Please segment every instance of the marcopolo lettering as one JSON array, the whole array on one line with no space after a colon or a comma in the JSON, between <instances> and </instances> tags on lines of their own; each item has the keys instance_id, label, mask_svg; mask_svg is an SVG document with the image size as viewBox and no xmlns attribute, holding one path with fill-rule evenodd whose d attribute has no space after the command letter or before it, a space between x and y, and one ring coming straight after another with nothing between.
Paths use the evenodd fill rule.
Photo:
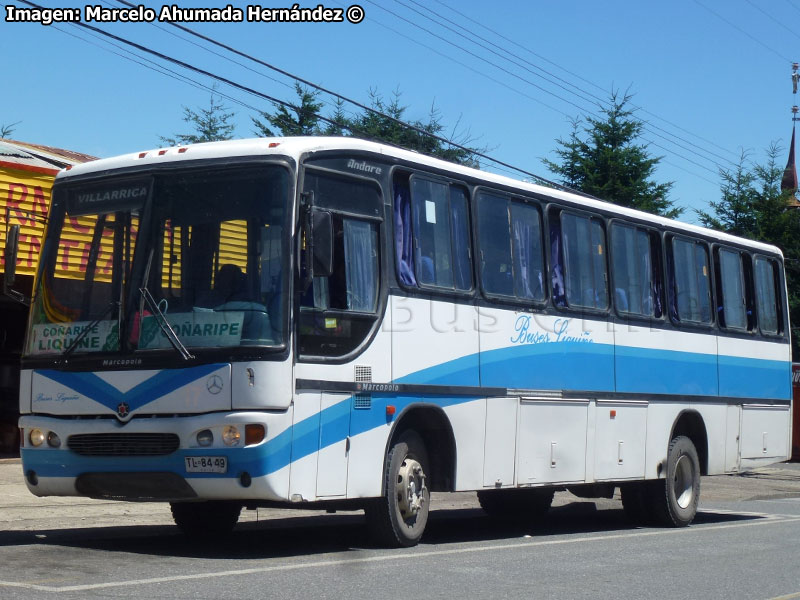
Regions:
<instances>
[{"instance_id":1,"label":"marcopolo lettering","mask_svg":"<svg viewBox=\"0 0 800 600\"><path fill-rule=\"evenodd\" d=\"M372 383L366 382L357 384L357 390L363 392L398 392L400 388L399 384L383 383Z\"/></svg>"}]
</instances>

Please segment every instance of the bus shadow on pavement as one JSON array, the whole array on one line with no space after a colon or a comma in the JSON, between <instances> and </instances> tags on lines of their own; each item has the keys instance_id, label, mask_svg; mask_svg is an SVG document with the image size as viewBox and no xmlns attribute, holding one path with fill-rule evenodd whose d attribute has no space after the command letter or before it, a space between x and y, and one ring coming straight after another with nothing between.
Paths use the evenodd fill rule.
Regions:
<instances>
[{"instance_id":1,"label":"bus shadow on pavement","mask_svg":"<svg viewBox=\"0 0 800 600\"><path fill-rule=\"evenodd\" d=\"M361 550L381 550L370 540L362 513L339 513L272 519L240 523L230 536L200 540L191 540L178 533L175 527L168 525L149 526L145 525L98 528L63 529L48 531L0 532L0 546L45 545L158 556L243 560L331 554ZM643 529L628 520L621 509L597 510L593 502L580 502L554 508L542 519L536 522L489 517L479 508L444 509L432 511L426 531L419 547L480 542L497 542L529 537L543 539L567 535L623 533ZM753 521L765 518L757 514L706 511L698 513L693 526L704 526L734 522Z\"/></svg>"}]
</instances>

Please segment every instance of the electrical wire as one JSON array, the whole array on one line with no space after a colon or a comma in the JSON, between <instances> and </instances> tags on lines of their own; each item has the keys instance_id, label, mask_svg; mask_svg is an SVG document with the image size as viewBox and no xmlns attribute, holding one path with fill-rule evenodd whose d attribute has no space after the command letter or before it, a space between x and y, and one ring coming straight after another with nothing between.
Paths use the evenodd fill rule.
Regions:
<instances>
[{"instance_id":1,"label":"electrical wire","mask_svg":"<svg viewBox=\"0 0 800 600\"><path fill-rule=\"evenodd\" d=\"M783 55L778 51L757 38L728 19L724 17L698 0L694 0L696 4L697 4L719 19L749 38L764 48L777 56L783 60L791 64L792 60Z\"/></svg>"},{"instance_id":2,"label":"electrical wire","mask_svg":"<svg viewBox=\"0 0 800 600\"><path fill-rule=\"evenodd\" d=\"M569 100L517 74L458 44L441 36L393 11L378 4L373 0L364 0L367 2L385 11L399 19L452 46L518 79L560 100L577 108L581 111L589 114L598 120L602 120L601 116L596 112ZM712 173L716 173L723 166L712 159L698 154L690 149L670 140L655 132L650 131L651 134L690 152L699 158L707 161L714 165L715 169L700 165L694 160L668 149L653 141L643 137L643 140ZM394 0L400 4L404 4L399 0Z\"/></svg>"},{"instance_id":3,"label":"electrical wire","mask_svg":"<svg viewBox=\"0 0 800 600\"><path fill-rule=\"evenodd\" d=\"M456 8L440 0L433 0L436 2L470 22L491 33L543 61L605 93L607 90L601 86L564 67L527 47L463 13ZM721 150L730 154L735 155L736 153L728 148L723 147L715 142L690 131L673 122L647 110L643 107L632 104L632 108L649 115L673 127Z\"/></svg>"},{"instance_id":4,"label":"electrical wire","mask_svg":"<svg viewBox=\"0 0 800 600\"><path fill-rule=\"evenodd\" d=\"M460 36L469 36L477 38L517 60L512 60L496 51L479 42L471 41L482 48L501 58L519 66L531 73L586 101L602 106L605 104L605 99L568 81L503 47L479 35L473 31L456 23L447 17L421 4L415 0L407 0L413 4L433 14L438 18L457 27L459 31L437 21L416 9L409 7L401 0L393 0L399 4L405 6L421 16L439 25ZM646 120L642 120L645 130L654 129L693 147L700 151L735 166L733 161L652 123ZM683 149L696 154L694 150L688 147L669 140L655 132L651 133ZM713 159L698 155L701 158L707 160L719 168L722 166ZM530 70L526 64L545 74L545 76ZM576 92L564 86L565 85L575 88ZM516 61L523 61L524 65ZM551 78L558 80L553 82Z\"/></svg>"},{"instance_id":5,"label":"electrical wire","mask_svg":"<svg viewBox=\"0 0 800 600\"><path fill-rule=\"evenodd\" d=\"M206 70L157 51L98 28L82 22L74 22L73 25L95 32L135 48L140 51L151 54L163 60L205 76L216 80L227 85L285 107L298 111L299 107L293 104L263 93ZM579 190L574 190L533 173L500 160L479 151L469 148L410 124L370 108L360 105L364 109L398 124L411 130L446 144L451 147L460 149L497 164L528 176L545 185L589 197L591 196ZM351 129L349 125L343 125L320 115L319 119L335 126ZM44 10L42 6L28 0L16 0L35 9ZM310 82L306 84L334 95L338 95ZM239 52L234 50L238 54L244 54Z\"/></svg>"}]
</instances>

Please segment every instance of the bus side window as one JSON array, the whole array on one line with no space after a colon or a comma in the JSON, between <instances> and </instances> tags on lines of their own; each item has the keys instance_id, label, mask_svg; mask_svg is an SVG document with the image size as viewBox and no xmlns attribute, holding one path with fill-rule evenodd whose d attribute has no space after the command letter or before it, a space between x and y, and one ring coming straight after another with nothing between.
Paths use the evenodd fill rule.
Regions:
<instances>
[{"instance_id":1,"label":"bus side window","mask_svg":"<svg viewBox=\"0 0 800 600\"><path fill-rule=\"evenodd\" d=\"M601 221L594 217L562 212L551 234L551 241L554 245L552 260L554 294L556 305L574 308L585 308L603 310L608 309L608 283L605 244L605 232Z\"/></svg>"},{"instance_id":2,"label":"bus side window","mask_svg":"<svg viewBox=\"0 0 800 600\"><path fill-rule=\"evenodd\" d=\"M655 232L630 225L614 222L611 227L612 269L615 307L619 313L645 317L660 318L663 314L662 299L662 283L660 249L660 239Z\"/></svg>"},{"instance_id":3,"label":"bus side window","mask_svg":"<svg viewBox=\"0 0 800 600\"><path fill-rule=\"evenodd\" d=\"M708 252L704 243L697 241L674 237L671 241L670 264L669 272L670 282L670 309L672 318L676 321L703 324L712 324L710 274Z\"/></svg>"},{"instance_id":4,"label":"bus side window","mask_svg":"<svg viewBox=\"0 0 800 600\"><path fill-rule=\"evenodd\" d=\"M755 286L759 328L763 334L776 335L783 333L782 312L778 304L778 300L781 296L778 290L780 283L775 261L758 255L755 260Z\"/></svg>"},{"instance_id":5,"label":"bus side window","mask_svg":"<svg viewBox=\"0 0 800 600\"><path fill-rule=\"evenodd\" d=\"M481 281L485 294L512 296L521 300L541 302L545 301L544 266L541 215L538 206L519 200L482 192L478 198L478 223L481 263Z\"/></svg>"},{"instance_id":6,"label":"bus side window","mask_svg":"<svg viewBox=\"0 0 800 600\"><path fill-rule=\"evenodd\" d=\"M723 248L717 249L716 261L717 271L716 275L717 293L717 309L720 326L729 329L744 331L751 330L754 323L751 302L747 297L752 295L752 291L746 283L745 257L741 252Z\"/></svg>"},{"instance_id":7,"label":"bus side window","mask_svg":"<svg viewBox=\"0 0 800 600\"><path fill-rule=\"evenodd\" d=\"M472 287L472 271L467 191L461 186L414 175L410 177L400 173L395 179L395 240L397 271L400 282L408 286L426 286L458 291L469 291Z\"/></svg>"}]
</instances>

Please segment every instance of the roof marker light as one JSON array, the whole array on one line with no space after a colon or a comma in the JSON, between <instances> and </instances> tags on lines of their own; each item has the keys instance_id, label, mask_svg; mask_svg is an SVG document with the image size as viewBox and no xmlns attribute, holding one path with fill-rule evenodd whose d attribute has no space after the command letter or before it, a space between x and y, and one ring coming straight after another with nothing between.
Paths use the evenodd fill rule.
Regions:
<instances>
[{"instance_id":1,"label":"roof marker light","mask_svg":"<svg viewBox=\"0 0 800 600\"><path fill-rule=\"evenodd\" d=\"M178 149L178 153L184 153L189 149L186 147L182 147Z\"/></svg>"},{"instance_id":2,"label":"roof marker light","mask_svg":"<svg viewBox=\"0 0 800 600\"><path fill-rule=\"evenodd\" d=\"M146 157L147 153L148 152L141 152L138 156L139 159Z\"/></svg>"},{"instance_id":3,"label":"roof marker light","mask_svg":"<svg viewBox=\"0 0 800 600\"><path fill-rule=\"evenodd\" d=\"M167 149L163 149L158 152L159 157L160 156L162 156L167 153L168 150Z\"/></svg>"},{"instance_id":4,"label":"roof marker light","mask_svg":"<svg viewBox=\"0 0 800 600\"><path fill-rule=\"evenodd\" d=\"M281 144L278 142L271 142L270 144L269 142L268 148L275 148L279 146Z\"/></svg>"}]
</instances>

